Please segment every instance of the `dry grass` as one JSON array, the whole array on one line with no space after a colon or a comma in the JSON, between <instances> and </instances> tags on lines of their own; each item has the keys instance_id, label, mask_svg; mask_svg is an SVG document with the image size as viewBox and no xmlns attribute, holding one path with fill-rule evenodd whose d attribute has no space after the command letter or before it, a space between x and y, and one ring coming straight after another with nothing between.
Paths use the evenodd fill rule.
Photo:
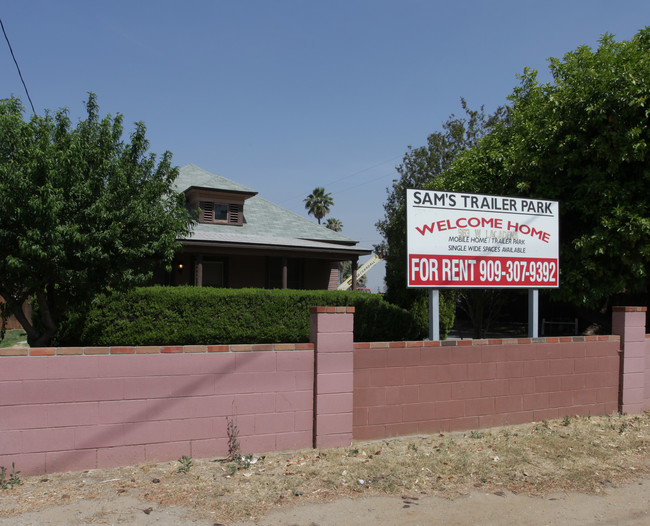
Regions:
<instances>
[{"instance_id":1,"label":"dry grass","mask_svg":"<svg viewBox=\"0 0 650 526\"><path fill-rule=\"evenodd\" d=\"M559 491L599 492L611 485L618 485L650 472L650 411L638 416L579 417L480 431L412 437L353 444L350 448L273 453L257 459L254 464L229 462L225 459L192 459L191 466L187 467L188 460L36 477L25 477L20 486L0 492L0 516L9 516L52 505L90 498L117 499L122 495L131 495L160 506L183 506L196 509L196 513L224 522L263 515L272 508L305 502L324 501L343 496L378 495L434 495L454 497L476 489L493 492L507 491L539 495Z\"/></svg>"}]
</instances>

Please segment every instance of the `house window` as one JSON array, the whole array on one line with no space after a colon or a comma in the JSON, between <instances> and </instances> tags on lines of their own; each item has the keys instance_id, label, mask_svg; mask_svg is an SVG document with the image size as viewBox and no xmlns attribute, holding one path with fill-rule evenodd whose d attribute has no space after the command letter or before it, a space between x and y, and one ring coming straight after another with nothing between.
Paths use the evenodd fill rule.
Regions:
<instances>
[{"instance_id":1,"label":"house window","mask_svg":"<svg viewBox=\"0 0 650 526\"><path fill-rule=\"evenodd\" d=\"M228 221L228 205L216 203L214 205L214 221Z\"/></svg>"},{"instance_id":2,"label":"house window","mask_svg":"<svg viewBox=\"0 0 650 526\"><path fill-rule=\"evenodd\" d=\"M200 201L199 206L200 210L199 219L201 223L211 223L222 224L243 225L243 204L237 203L217 203L209 201Z\"/></svg>"}]
</instances>

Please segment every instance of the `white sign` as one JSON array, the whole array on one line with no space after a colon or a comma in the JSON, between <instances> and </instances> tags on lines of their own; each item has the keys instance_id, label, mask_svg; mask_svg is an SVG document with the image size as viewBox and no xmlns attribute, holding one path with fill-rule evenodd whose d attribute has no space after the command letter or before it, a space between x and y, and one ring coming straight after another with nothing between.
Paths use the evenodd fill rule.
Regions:
<instances>
[{"instance_id":1,"label":"white sign","mask_svg":"<svg viewBox=\"0 0 650 526\"><path fill-rule=\"evenodd\" d=\"M407 189L407 259L408 271L407 286L414 287L494 288L499 287L522 288L557 288L559 284L559 204L555 201L413 189Z\"/></svg>"}]
</instances>

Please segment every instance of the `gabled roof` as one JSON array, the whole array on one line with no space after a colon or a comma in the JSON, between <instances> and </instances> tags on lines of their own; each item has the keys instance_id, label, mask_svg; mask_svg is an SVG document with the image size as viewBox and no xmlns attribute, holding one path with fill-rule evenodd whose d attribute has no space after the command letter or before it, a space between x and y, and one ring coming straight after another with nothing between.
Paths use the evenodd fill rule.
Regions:
<instances>
[{"instance_id":1,"label":"gabled roof","mask_svg":"<svg viewBox=\"0 0 650 526\"><path fill-rule=\"evenodd\" d=\"M212 174L193 164L188 164L180 169L180 173L174 184L177 191L183 192L192 187L203 188L214 190L219 190L229 192L236 192L254 195L258 193L246 186L216 174Z\"/></svg>"},{"instance_id":2,"label":"gabled roof","mask_svg":"<svg viewBox=\"0 0 650 526\"><path fill-rule=\"evenodd\" d=\"M184 244L215 245L278 248L282 247L293 250L303 250L353 256L370 254L372 250L356 247L357 241L341 233L327 228L258 196L254 190L221 176L207 172L191 163L181 168L175 184L179 191L185 191L191 188L205 188L213 190L245 193L251 196L244 202L244 221L242 226L196 223L192 233L182 240Z\"/></svg>"}]
</instances>

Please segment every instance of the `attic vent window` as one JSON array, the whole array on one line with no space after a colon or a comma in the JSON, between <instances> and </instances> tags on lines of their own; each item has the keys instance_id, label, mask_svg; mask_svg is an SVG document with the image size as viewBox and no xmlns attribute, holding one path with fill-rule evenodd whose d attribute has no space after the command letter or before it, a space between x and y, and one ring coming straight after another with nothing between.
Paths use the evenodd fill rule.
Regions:
<instances>
[{"instance_id":1,"label":"attic vent window","mask_svg":"<svg viewBox=\"0 0 650 526\"><path fill-rule=\"evenodd\" d=\"M214 206L214 221L228 221L228 205L215 203Z\"/></svg>"},{"instance_id":2,"label":"attic vent window","mask_svg":"<svg viewBox=\"0 0 650 526\"><path fill-rule=\"evenodd\" d=\"M200 211L200 222L205 223L222 224L243 225L243 205L238 203L217 203L209 201L200 201L199 205Z\"/></svg>"}]
</instances>

